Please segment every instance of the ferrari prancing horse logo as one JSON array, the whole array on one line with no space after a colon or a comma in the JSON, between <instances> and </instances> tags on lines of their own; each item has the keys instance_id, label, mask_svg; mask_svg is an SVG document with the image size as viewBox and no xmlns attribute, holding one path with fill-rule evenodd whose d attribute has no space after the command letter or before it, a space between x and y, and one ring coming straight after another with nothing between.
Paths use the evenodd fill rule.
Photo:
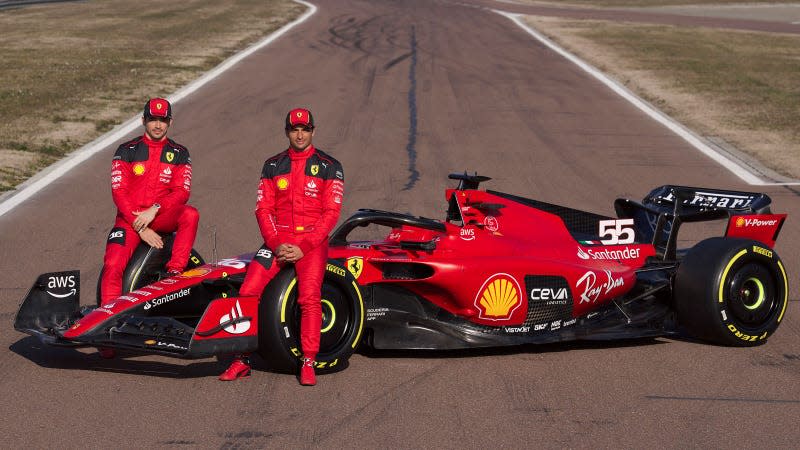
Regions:
<instances>
[{"instance_id":1,"label":"ferrari prancing horse logo","mask_svg":"<svg viewBox=\"0 0 800 450\"><path fill-rule=\"evenodd\" d=\"M174 159L174 153L170 151L171 152L167 152L166 155L165 155L168 162L172 162Z\"/></svg>"},{"instance_id":2,"label":"ferrari prancing horse logo","mask_svg":"<svg viewBox=\"0 0 800 450\"><path fill-rule=\"evenodd\" d=\"M363 270L363 257L360 256L356 257L351 257L347 259L346 265L349 272L350 272L357 280L361 274Z\"/></svg>"},{"instance_id":3,"label":"ferrari prancing horse logo","mask_svg":"<svg viewBox=\"0 0 800 450\"><path fill-rule=\"evenodd\" d=\"M319 166L316 164L315 164L311 166L310 170L312 175L316 176L318 174L319 170Z\"/></svg>"}]
</instances>

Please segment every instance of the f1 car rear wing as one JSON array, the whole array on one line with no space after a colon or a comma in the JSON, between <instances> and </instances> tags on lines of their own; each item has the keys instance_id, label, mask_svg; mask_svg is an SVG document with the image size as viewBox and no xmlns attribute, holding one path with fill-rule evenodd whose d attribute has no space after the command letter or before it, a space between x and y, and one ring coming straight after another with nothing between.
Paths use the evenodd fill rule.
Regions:
<instances>
[{"instance_id":1,"label":"f1 car rear wing","mask_svg":"<svg viewBox=\"0 0 800 450\"><path fill-rule=\"evenodd\" d=\"M761 241L772 247L786 218L786 214L771 214L770 207L771 199L767 194L758 193L669 185L654 188L640 203L629 199L617 199L614 204L617 215L621 218L633 218L637 230L645 240L651 240L654 246L662 252L665 260L676 259L677 235L682 223L728 219L729 223L725 236L748 237Z\"/></svg>"}]
</instances>

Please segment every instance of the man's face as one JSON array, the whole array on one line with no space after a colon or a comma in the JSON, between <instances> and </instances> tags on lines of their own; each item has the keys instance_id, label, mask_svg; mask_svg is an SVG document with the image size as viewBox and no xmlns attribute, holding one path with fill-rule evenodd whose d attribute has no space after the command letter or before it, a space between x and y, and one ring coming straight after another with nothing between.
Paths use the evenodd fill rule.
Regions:
<instances>
[{"instance_id":1,"label":"man's face","mask_svg":"<svg viewBox=\"0 0 800 450\"><path fill-rule=\"evenodd\" d=\"M297 151L303 151L307 149L309 145L311 145L314 132L313 129L302 126L297 126L286 131L286 134L289 140L290 147Z\"/></svg>"},{"instance_id":2,"label":"man's face","mask_svg":"<svg viewBox=\"0 0 800 450\"><path fill-rule=\"evenodd\" d=\"M145 128L145 132L150 139L158 141L164 139L167 133L167 131L172 121L171 119L151 117L149 118L143 118L143 124Z\"/></svg>"}]
</instances>

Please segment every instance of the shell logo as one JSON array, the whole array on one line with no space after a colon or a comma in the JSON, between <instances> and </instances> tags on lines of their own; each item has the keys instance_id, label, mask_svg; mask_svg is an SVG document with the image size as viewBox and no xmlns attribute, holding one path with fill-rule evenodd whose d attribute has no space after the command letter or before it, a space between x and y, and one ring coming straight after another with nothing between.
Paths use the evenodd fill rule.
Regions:
<instances>
[{"instance_id":1,"label":"shell logo","mask_svg":"<svg viewBox=\"0 0 800 450\"><path fill-rule=\"evenodd\" d=\"M515 310L521 305L520 288L516 280L510 275L503 273L499 273L488 278L481 288L475 300L475 305L479 311L479 318L487 320L505 320L509 319Z\"/></svg>"},{"instance_id":2,"label":"shell logo","mask_svg":"<svg viewBox=\"0 0 800 450\"><path fill-rule=\"evenodd\" d=\"M286 190L288 186L289 183L287 178L282 177L277 180L277 187L281 190Z\"/></svg>"},{"instance_id":3,"label":"shell logo","mask_svg":"<svg viewBox=\"0 0 800 450\"><path fill-rule=\"evenodd\" d=\"M180 274L180 277L185 278L190 278L203 276L211 272L211 270L202 268L194 268L196 269L191 269L184 272Z\"/></svg>"},{"instance_id":4,"label":"shell logo","mask_svg":"<svg viewBox=\"0 0 800 450\"><path fill-rule=\"evenodd\" d=\"M135 175L140 176L144 174L145 170L145 166L141 163L136 163L133 168L133 172Z\"/></svg>"},{"instance_id":5,"label":"shell logo","mask_svg":"<svg viewBox=\"0 0 800 450\"><path fill-rule=\"evenodd\" d=\"M741 217L738 217L735 224L736 224L736 227L741 227L745 225L745 219Z\"/></svg>"}]
</instances>

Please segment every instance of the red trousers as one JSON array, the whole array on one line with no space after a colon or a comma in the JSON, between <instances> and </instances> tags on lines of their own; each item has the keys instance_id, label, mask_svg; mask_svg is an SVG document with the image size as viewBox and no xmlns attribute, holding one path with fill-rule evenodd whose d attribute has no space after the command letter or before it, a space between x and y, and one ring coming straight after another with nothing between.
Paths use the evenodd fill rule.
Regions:
<instances>
[{"instance_id":1,"label":"red trousers","mask_svg":"<svg viewBox=\"0 0 800 450\"><path fill-rule=\"evenodd\" d=\"M141 239L136 231L118 214L108 238L104 260L104 265L101 283L101 305L108 303L122 294L122 278L125 269ZM187 264L198 228L199 214L195 208L189 205L181 205L166 211L160 211L148 227L159 233L166 233L177 232L172 247L171 257L166 266L167 270L183 271Z\"/></svg>"},{"instance_id":2,"label":"red trousers","mask_svg":"<svg viewBox=\"0 0 800 450\"><path fill-rule=\"evenodd\" d=\"M326 241L317 247L312 249L294 264L298 282L298 302L301 312L300 335L300 341L304 357L314 359L319 350L322 317L321 304L321 287L324 276L328 247ZM249 297L258 302L265 287L280 270L284 267L286 263L278 263L270 249L263 245L250 264L240 292L240 297Z\"/></svg>"}]
</instances>

